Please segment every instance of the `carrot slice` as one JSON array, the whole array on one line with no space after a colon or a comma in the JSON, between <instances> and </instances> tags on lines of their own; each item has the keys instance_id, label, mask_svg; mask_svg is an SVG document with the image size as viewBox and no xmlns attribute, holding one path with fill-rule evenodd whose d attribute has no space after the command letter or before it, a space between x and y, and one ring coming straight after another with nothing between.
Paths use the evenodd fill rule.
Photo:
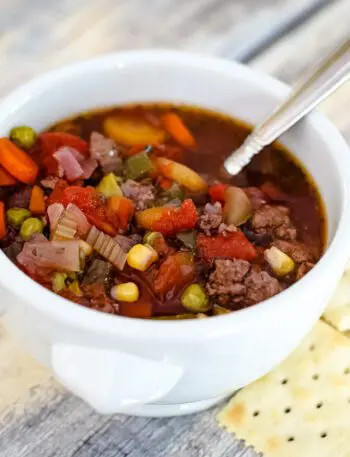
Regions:
<instances>
[{"instance_id":1,"label":"carrot slice","mask_svg":"<svg viewBox=\"0 0 350 457\"><path fill-rule=\"evenodd\" d=\"M44 191L38 186L33 186L31 197L29 209L34 214L44 214L46 210L46 208L44 196Z\"/></svg>"},{"instance_id":2,"label":"carrot slice","mask_svg":"<svg viewBox=\"0 0 350 457\"><path fill-rule=\"evenodd\" d=\"M207 190L207 185L203 178L197 173L193 170L186 166L182 164L168 159L164 157L152 157L152 161L157 171L165 176L165 177L170 179L187 188L192 192L203 192Z\"/></svg>"},{"instance_id":3,"label":"carrot slice","mask_svg":"<svg viewBox=\"0 0 350 457\"><path fill-rule=\"evenodd\" d=\"M28 184L32 184L35 180L38 174L38 167L37 165L28 154L18 147L7 138L0 138L0 164L11 174L20 181Z\"/></svg>"},{"instance_id":4,"label":"carrot slice","mask_svg":"<svg viewBox=\"0 0 350 457\"><path fill-rule=\"evenodd\" d=\"M210 196L213 202L217 202L224 203L225 201L225 193L226 189L230 186L227 184L218 183L211 185L208 189L208 193Z\"/></svg>"},{"instance_id":5,"label":"carrot slice","mask_svg":"<svg viewBox=\"0 0 350 457\"><path fill-rule=\"evenodd\" d=\"M7 232L6 224L5 207L4 203L1 200L0 203L0 239L2 239L6 236Z\"/></svg>"},{"instance_id":6,"label":"carrot slice","mask_svg":"<svg viewBox=\"0 0 350 457\"><path fill-rule=\"evenodd\" d=\"M159 232L165 235L173 235L180 231L191 230L196 226L197 220L197 213L195 205L191 199L187 199L182 203L181 207L166 207L168 206L150 208L139 212L136 214L136 218L138 225L147 230Z\"/></svg>"},{"instance_id":7,"label":"carrot slice","mask_svg":"<svg viewBox=\"0 0 350 457\"><path fill-rule=\"evenodd\" d=\"M134 206L131 200L121 196L113 196L107 199L107 214L113 224L122 229L127 229L129 222L133 215L135 210Z\"/></svg>"},{"instance_id":8,"label":"carrot slice","mask_svg":"<svg viewBox=\"0 0 350 457\"><path fill-rule=\"evenodd\" d=\"M3 186L12 186L16 184L17 182L17 180L2 167L0 165L0 187Z\"/></svg>"},{"instance_id":9,"label":"carrot slice","mask_svg":"<svg viewBox=\"0 0 350 457\"><path fill-rule=\"evenodd\" d=\"M187 148L192 149L196 147L196 142L192 134L189 130L184 124L180 117L174 113L167 113L162 116L162 121L164 129L179 143L183 146Z\"/></svg>"}]
</instances>

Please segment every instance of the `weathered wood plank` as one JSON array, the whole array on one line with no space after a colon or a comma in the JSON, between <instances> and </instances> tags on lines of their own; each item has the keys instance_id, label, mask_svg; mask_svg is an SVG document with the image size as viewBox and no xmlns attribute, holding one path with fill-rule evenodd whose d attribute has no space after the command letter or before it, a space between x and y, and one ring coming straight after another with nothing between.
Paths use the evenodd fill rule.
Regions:
<instances>
[{"instance_id":1,"label":"weathered wood plank","mask_svg":"<svg viewBox=\"0 0 350 457\"><path fill-rule=\"evenodd\" d=\"M282 33L284 27L296 20L323 0L270 0L263 3L255 0L199 0L195 2L184 0L83 0L52 2L41 0L2 0L0 7L0 73L7 76L0 79L0 97L19 83L40 72L71 61L120 49L155 47L174 47L211 53L228 57L245 58L253 53L261 44ZM82 402L64 391L51 377L51 373L39 365L0 330L0 457L101 457L123 456L136 457L193 457L221 457L225 456L250 457L256 455L215 425L215 414L218 408L193 416L169 419L150 419L121 416L106 417L98 415ZM339 0L320 12L316 17L273 46L253 61L253 65L290 82L302 74L316 56L320 56L345 35L349 16L349 0ZM344 92L339 91L324 107L332 119L345 133L350 131L345 112ZM345 88L347 101L350 91Z\"/></svg>"},{"instance_id":2,"label":"weathered wood plank","mask_svg":"<svg viewBox=\"0 0 350 457\"><path fill-rule=\"evenodd\" d=\"M341 43L350 36L350 4L349 0L340 0L324 9L312 18L306 26L296 30L254 59L251 63L252 67L271 74L290 84L295 82L315 64L327 55ZM349 141L350 139L350 119L349 112L350 90L350 83L347 83L322 104L320 108L335 124Z\"/></svg>"},{"instance_id":3,"label":"weathered wood plank","mask_svg":"<svg viewBox=\"0 0 350 457\"><path fill-rule=\"evenodd\" d=\"M326 0L270 0L262 3L255 0L199 0L191 2L187 0L88 0L49 2L42 0L17 0L10 2L2 2L0 22L0 72L7 77L0 79L0 96L21 82L39 73L62 64L99 54L124 49L154 47L172 47L207 52L232 58L243 58L256 50L260 45L283 33L283 29L326 2Z\"/></svg>"}]
</instances>

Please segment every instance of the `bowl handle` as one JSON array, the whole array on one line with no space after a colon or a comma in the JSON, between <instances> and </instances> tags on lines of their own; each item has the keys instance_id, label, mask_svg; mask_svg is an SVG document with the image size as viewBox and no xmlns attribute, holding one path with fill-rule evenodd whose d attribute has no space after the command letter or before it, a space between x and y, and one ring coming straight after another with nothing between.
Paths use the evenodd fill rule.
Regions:
<instances>
[{"instance_id":1,"label":"bowl handle","mask_svg":"<svg viewBox=\"0 0 350 457\"><path fill-rule=\"evenodd\" d=\"M114 350L89 347L71 344L55 343L52 347L52 365L54 373L63 384L76 395L85 401L96 410L103 414L109 414L127 412L129 408L135 405L141 405L161 399L172 389L181 377L183 370L178 366L169 364L163 361L157 361L129 354Z\"/></svg>"}]
</instances>

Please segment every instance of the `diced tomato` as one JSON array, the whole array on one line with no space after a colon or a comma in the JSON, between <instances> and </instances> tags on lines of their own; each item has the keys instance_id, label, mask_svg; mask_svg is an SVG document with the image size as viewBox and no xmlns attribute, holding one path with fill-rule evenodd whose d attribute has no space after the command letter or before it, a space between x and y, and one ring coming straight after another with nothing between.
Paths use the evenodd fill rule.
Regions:
<instances>
[{"instance_id":1,"label":"diced tomato","mask_svg":"<svg viewBox=\"0 0 350 457\"><path fill-rule=\"evenodd\" d=\"M164 178L160 178L159 183L159 185L163 190L167 190L172 186L173 182L172 180L162 177Z\"/></svg>"},{"instance_id":2,"label":"diced tomato","mask_svg":"<svg viewBox=\"0 0 350 457\"><path fill-rule=\"evenodd\" d=\"M114 226L124 230L126 230L131 219L134 213L135 209L133 202L127 198L122 196L113 196L108 199L107 204L107 216Z\"/></svg>"},{"instance_id":3,"label":"diced tomato","mask_svg":"<svg viewBox=\"0 0 350 457\"><path fill-rule=\"evenodd\" d=\"M46 174L49 176L51 175L55 176L58 175L58 169L59 165L57 160L52 156L48 156L44 157L40 160L42 165L46 170Z\"/></svg>"},{"instance_id":4,"label":"diced tomato","mask_svg":"<svg viewBox=\"0 0 350 457\"><path fill-rule=\"evenodd\" d=\"M152 303L148 301L144 301L138 300L140 301L132 303L124 302L119 302L119 311L122 316L132 317L137 318L150 318L152 315Z\"/></svg>"},{"instance_id":5,"label":"diced tomato","mask_svg":"<svg viewBox=\"0 0 350 457\"><path fill-rule=\"evenodd\" d=\"M166 294L171 292L174 297L181 289L194 280L196 274L195 271L194 259L192 254L188 252L178 252L172 255L171 255L161 264L154 281L154 289L157 294L164 298Z\"/></svg>"},{"instance_id":6,"label":"diced tomato","mask_svg":"<svg viewBox=\"0 0 350 457\"><path fill-rule=\"evenodd\" d=\"M169 246L163 236L160 236L156 237L152 244L152 246L160 257L163 257L168 255L175 251L174 248L169 247Z\"/></svg>"},{"instance_id":7,"label":"diced tomato","mask_svg":"<svg viewBox=\"0 0 350 457\"><path fill-rule=\"evenodd\" d=\"M81 153L86 156L88 154L89 146L87 142L78 136L63 132L45 132L39 135L39 142L41 149L42 154L45 156L50 156L60 148L64 146L72 147L77 150Z\"/></svg>"},{"instance_id":8,"label":"diced tomato","mask_svg":"<svg viewBox=\"0 0 350 457\"><path fill-rule=\"evenodd\" d=\"M99 229L112 236L115 235L119 226L114 225L108 218L107 210L107 206L102 202L98 192L93 187L89 186L84 188L77 186L68 186L64 181L60 181L51 194L48 201L48 205L55 203L62 203L65 207L71 202L81 209L91 224L95 225Z\"/></svg>"},{"instance_id":9,"label":"diced tomato","mask_svg":"<svg viewBox=\"0 0 350 457\"><path fill-rule=\"evenodd\" d=\"M139 225L148 230L160 232L165 235L173 235L181 231L190 230L194 228L197 222L197 213L195 205L191 199L186 199L179 208L169 207L158 207L147 209L138 213L136 217Z\"/></svg>"},{"instance_id":10,"label":"diced tomato","mask_svg":"<svg viewBox=\"0 0 350 457\"><path fill-rule=\"evenodd\" d=\"M102 231L111 236L115 236L117 233L117 227L115 227L108 219L107 221L107 216L105 210L105 208L98 208L100 209L93 210L86 212L85 213L86 216L89 222L97 228Z\"/></svg>"},{"instance_id":11,"label":"diced tomato","mask_svg":"<svg viewBox=\"0 0 350 457\"><path fill-rule=\"evenodd\" d=\"M4 202L0 201L0 239L6 238L5 237L7 233L6 220L5 206Z\"/></svg>"},{"instance_id":12,"label":"diced tomato","mask_svg":"<svg viewBox=\"0 0 350 457\"><path fill-rule=\"evenodd\" d=\"M227 184L218 183L213 185L208 188L208 192L213 202L217 202L224 203L225 201L225 190L230 186Z\"/></svg>"},{"instance_id":13,"label":"diced tomato","mask_svg":"<svg viewBox=\"0 0 350 457\"><path fill-rule=\"evenodd\" d=\"M199 234L196 241L198 251L200 255L206 262L210 262L215 258L220 257L236 259L252 260L258 255L255 248L241 231L236 231L225 236L221 235L213 236L207 236L203 234Z\"/></svg>"},{"instance_id":14,"label":"diced tomato","mask_svg":"<svg viewBox=\"0 0 350 457\"><path fill-rule=\"evenodd\" d=\"M64 132L45 132L39 135L38 140L32 151L32 154L37 163L41 165L46 171L46 175L58 175L58 161L52 156L60 147L66 146L74 148L82 154L86 156L88 155L89 146L87 142L75 135Z\"/></svg>"}]
</instances>

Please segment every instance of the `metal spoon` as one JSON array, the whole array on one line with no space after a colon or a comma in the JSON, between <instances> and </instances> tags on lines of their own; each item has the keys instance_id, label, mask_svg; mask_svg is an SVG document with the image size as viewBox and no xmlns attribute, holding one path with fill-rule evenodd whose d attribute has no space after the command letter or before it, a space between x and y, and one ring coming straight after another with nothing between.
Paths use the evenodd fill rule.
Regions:
<instances>
[{"instance_id":1,"label":"metal spoon","mask_svg":"<svg viewBox=\"0 0 350 457\"><path fill-rule=\"evenodd\" d=\"M224 163L225 170L231 175L235 175L241 171L251 160L256 155L266 146L270 144L286 131L341 85L347 81L350 77L350 40L347 40L299 85L295 88L286 100L263 122L254 128L252 132L246 139L243 144L226 159Z\"/></svg>"}]
</instances>

